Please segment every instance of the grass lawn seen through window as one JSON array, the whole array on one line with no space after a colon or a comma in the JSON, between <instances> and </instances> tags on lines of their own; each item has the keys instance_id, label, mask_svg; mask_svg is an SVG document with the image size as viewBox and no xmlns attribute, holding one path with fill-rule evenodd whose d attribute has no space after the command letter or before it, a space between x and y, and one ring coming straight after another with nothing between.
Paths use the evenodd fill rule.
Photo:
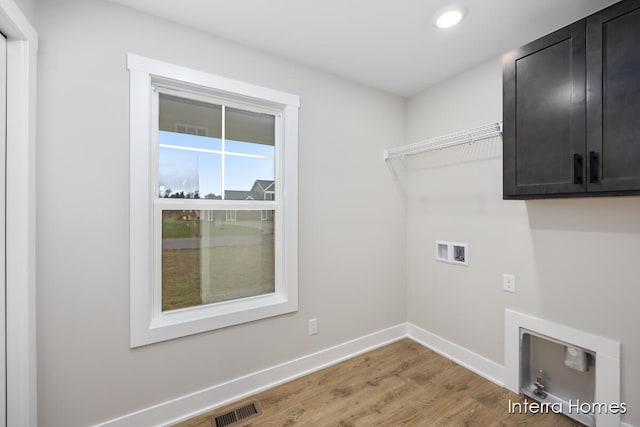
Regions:
<instances>
[{"instance_id":1,"label":"grass lawn seen through window","mask_svg":"<svg viewBox=\"0 0 640 427\"><path fill-rule=\"evenodd\" d=\"M198 220L184 220L165 217L163 221L162 278L162 311L191 307L274 292L274 250L272 221L245 221L217 223Z\"/></svg>"}]
</instances>

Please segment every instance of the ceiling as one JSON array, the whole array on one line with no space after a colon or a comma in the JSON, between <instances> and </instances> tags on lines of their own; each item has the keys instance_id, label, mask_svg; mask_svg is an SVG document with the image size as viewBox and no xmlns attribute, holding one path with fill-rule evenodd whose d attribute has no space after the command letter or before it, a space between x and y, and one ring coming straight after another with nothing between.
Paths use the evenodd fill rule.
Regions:
<instances>
[{"instance_id":1,"label":"ceiling","mask_svg":"<svg viewBox=\"0 0 640 427\"><path fill-rule=\"evenodd\" d=\"M453 74L519 46L603 8L617 0L318 0L111 0L118 3L198 29L244 45L304 64L398 95L410 96ZM433 24L435 12L452 4L462 4L467 10L466 18L460 25L448 30L439 30Z\"/></svg>"}]
</instances>

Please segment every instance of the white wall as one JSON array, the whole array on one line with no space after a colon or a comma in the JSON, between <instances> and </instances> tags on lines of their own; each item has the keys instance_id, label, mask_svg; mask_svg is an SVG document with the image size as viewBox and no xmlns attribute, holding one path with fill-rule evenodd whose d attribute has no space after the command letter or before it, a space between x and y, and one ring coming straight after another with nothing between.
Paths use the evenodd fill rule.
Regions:
<instances>
[{"instance_id":1,"label":"white wall","mask_svg":"<svg viewBox=\"0 0 640 427\"><path fill-rule=\"evenodd\" d=\"M417 156L408 162L407 235L409 321L500 364L504 364L504 308L511 308L531 315L620 341L622 345L622 398L629 406L629 412L623 420L633 425L640 425L640 368L640 342L638 338L640 286L640 197L596 198L519 201L502 201L502 173L501 140L496 139ZM497 58L456 76L409 99L407 105L407 143L500 120L502 116L501 60ZM470 267L453 266L433 261L435 239L467 242L470 246ZM511 273L516 275L516 294L502 292L502 273Z\"/></svg>"},{"instance_id":2,"label":"white wall","mask_svg":"<svg viewBox=\"0 0 640 427\"><path fill-rule=\"evenodd\" d=\"M18 6L29 21L33 23L35 14L35 10L36 6L35 4L36 0L13 0Z\"/></svg>"},{"instance_id":3,"label":"white wall","mask_svg":"<svg viewBox=\"0 0 640 427\"><path fill-rule=\"evenodd\" d=\"M404 322L406 315L404 207L380 155L384 147L405 141L405 100L273 57L101 0L49 0L38 2L35 23L40 36L38 106L37 254L38 284L38 397L40 426L84 426L104 421ZM299 179L300 309L298 313L129 350L129 131L129 78L125 62L129 52L301 95ZM307 336L307 320L318 317L320 334Z\"/></svg>"}]
</instances>

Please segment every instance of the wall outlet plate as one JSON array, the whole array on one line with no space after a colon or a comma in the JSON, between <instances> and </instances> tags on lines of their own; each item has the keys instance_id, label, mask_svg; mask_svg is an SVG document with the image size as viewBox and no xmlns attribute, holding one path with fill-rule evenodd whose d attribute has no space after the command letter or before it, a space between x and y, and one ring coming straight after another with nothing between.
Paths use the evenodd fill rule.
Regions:
<instances>
[{"instance_id":1,"label":"wall outlet plate","mask_svg":"<svg viewBox=\"0 0 640 427\"><path fill-rule=\"evenodd\" d=\"M507 292L515 293L515 275L509 274L503 274L503 290Z\"/></svg>"}]
</instances>

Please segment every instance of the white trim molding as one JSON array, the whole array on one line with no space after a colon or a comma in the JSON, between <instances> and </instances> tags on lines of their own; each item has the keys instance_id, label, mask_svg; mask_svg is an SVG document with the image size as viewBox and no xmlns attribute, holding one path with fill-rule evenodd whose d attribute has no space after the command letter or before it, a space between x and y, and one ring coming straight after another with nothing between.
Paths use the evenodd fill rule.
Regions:
<instances>
[{"instance_id":1,"label":"white trim molding","mask_svg":"<svg viewBox=\"0 0 640 427\"><path fill-rule=\"evenodd\" d=\"M6 179L6 284L7 404L7 426L37 426L36 355L36 293L35 243L36 193L35 189L36 173L35 167L36 125L36 57L38 45L37 33L13 0L0 0L0 29L7 38L7 156Z\"/></svg>"},{"instance_id":2,"label":"white trim molding","mask_svg":"<svg viewBox=\"0 0 640 427\"><path fill-rule=\"evenodd\" d=\"M435 352L451 360L490 381L502 387L503 385L504 367L482 356L467 349L419 327L409 323L408 326L408 337Z\"/></svg>"},{"instance_id":3,"label":"white trim molding","mask_svg":"<svg viewBox=\"0 0 640 427\"><path fill-rule=\"evenodd\" d=\"M597 368L595 374L596 387L594 401L606 403L620 403L620 343L615 341L514 311L506 309L505 314L505 387L518 394L520 390L520 344L521 328L537 333L590 350L596 353ZM596 424L600 427L607 427L620 426L620 414L610 413L596 413Z\"/></svg>"},{"instance_id":4,"label":"white trim molding","mask_svg":"<svg viewBox=\"0 0 640 427\"><path fill-rule=\"evenodd\" d=\"M303 376L380 347L407 337L406 324L400 324L293 360L214 386L99 424L94 427L115 427L164 426L179 422L281 384Z\"/></svg>"},{"instance_id":5,"label":"white trim molding","mask_svg":"<svg viewBox=\"0 0 640 427\"><path fill-rule=\"evenodd\" d=\"M408 338L457 363L502 387L503 367L479 355L423 329L409 323L403 323L332 347L220 384L101 423L94 427L136 427L142 425L165 426L182 421L303 376L404 338Z\"/></svg>"},{"instance_id":6,"label":"white trim molding","mask_svg":"<svg viewBox=\"0 0 640 427\"><path fill-rule=\"evenodd\" d=\"M191 418L268 389L330 366L356 356L402 339L408 338L455 362L499 386L503 386L506 371L504 367L480 355L410 323L402 323L275 366L259 371L168 401L98 424L93 427L136 427L141 425L166 426ZM628 427L634 426L618 422L615 426ZM613 424L601 424L607 426Z\"/></svg>"}]
</instances>

